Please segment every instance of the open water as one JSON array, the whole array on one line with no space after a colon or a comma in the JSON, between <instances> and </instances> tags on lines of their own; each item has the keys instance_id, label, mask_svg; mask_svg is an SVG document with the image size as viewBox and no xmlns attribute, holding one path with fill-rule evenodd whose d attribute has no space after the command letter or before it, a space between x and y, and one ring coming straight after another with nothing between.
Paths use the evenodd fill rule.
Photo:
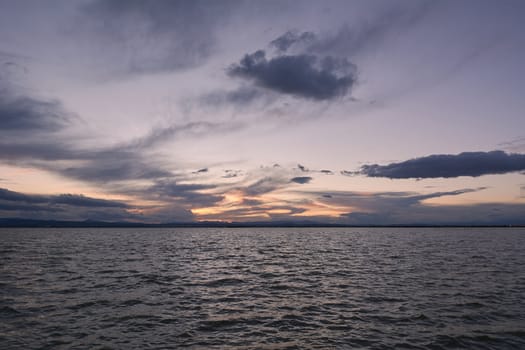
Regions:
<instances>
[{"instance_id":1,"label":"open water","mask_svg":"<svg viewBox=\"0 0 525 350\"><path fill-rule=\"evenodd\" d=\"M131 229L0 229L0 349L394 349L525 349L525 229L378 228L370 229L347 228Z\"/></svg>"}]
</instances>

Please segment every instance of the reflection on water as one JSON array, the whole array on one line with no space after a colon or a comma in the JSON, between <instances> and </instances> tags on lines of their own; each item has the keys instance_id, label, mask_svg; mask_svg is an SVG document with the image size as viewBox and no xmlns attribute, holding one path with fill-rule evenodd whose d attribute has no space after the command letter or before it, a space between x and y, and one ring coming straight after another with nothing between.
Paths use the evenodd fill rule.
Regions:
<instances>
[{"instance_id":1,"label":"reflection on water","mask_svg":"<svg viewBox=\"0 0 525 350\"><path fill-rule=\"evenodd\" d=\"M4 349L63 348L159 349L189 347L196 349L388 349L392 348L431 349L469 348L486 349L525 349L525 229L350 229L346 228L194 229L0 229L0 347Z\"/></svg>"}]
</instances>

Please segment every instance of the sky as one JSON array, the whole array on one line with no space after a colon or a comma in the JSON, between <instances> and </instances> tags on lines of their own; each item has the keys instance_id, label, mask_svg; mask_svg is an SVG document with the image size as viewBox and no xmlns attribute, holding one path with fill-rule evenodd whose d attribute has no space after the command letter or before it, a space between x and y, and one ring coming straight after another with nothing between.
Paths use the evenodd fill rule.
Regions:
<instances>
[{"instance_id":1,"label":"sky","mask_svg":"<svg viewBox=\"0 0 525 350\"><path fill-rule=\"evenodd\" d=\"M92 0L0 0L0 218L117 221L157 223L205 221L250 222L310 221L354 225L447 224L525 224L525 68L525 2L518 0L487 1L483 0L262 1Z\"/></svg>"}]
</instances>

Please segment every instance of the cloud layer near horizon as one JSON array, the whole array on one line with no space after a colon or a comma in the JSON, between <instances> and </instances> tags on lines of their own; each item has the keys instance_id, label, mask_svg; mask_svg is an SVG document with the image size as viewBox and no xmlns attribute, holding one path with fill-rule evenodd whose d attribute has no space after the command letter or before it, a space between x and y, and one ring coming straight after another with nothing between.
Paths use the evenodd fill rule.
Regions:
<instances>
[{"instance_id":1,"label":"cloud layer near horizon","mask_svg":"<svg viewBox=\"0 0 525 350\"><path fill-rule=\"evenodd\" d=\"M344 175L364 175L370 177L383 177L392 179L427 178L451 178L463 176L478 177L478 176L494 174L503 174L512 172L525 171L525 154L509 154L502 151L492 151L488 152L464 152L456 155L442 154L416 158L401 162L384 165L372 164L363 165L357 172L342 171Z\"/></svg>"}]
</instances>

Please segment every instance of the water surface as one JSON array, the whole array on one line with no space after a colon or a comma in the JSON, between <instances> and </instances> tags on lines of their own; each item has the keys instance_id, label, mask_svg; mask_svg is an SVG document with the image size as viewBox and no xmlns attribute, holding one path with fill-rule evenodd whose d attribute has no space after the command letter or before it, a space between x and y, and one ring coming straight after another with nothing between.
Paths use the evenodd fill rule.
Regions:
<instances>
[{"instance_id":1,"label":"water surface","mask_svg":"<svg viewBox=\"0 0 525 350\"><path fill-rule=\"evenodd\" d=\"M165 349L169 348L220 349L525 349L525 229L451 229L392 228L370 229L338 228L146 229L91 229L0 229L0 349Z\"/></svg>"}]
</instances>

